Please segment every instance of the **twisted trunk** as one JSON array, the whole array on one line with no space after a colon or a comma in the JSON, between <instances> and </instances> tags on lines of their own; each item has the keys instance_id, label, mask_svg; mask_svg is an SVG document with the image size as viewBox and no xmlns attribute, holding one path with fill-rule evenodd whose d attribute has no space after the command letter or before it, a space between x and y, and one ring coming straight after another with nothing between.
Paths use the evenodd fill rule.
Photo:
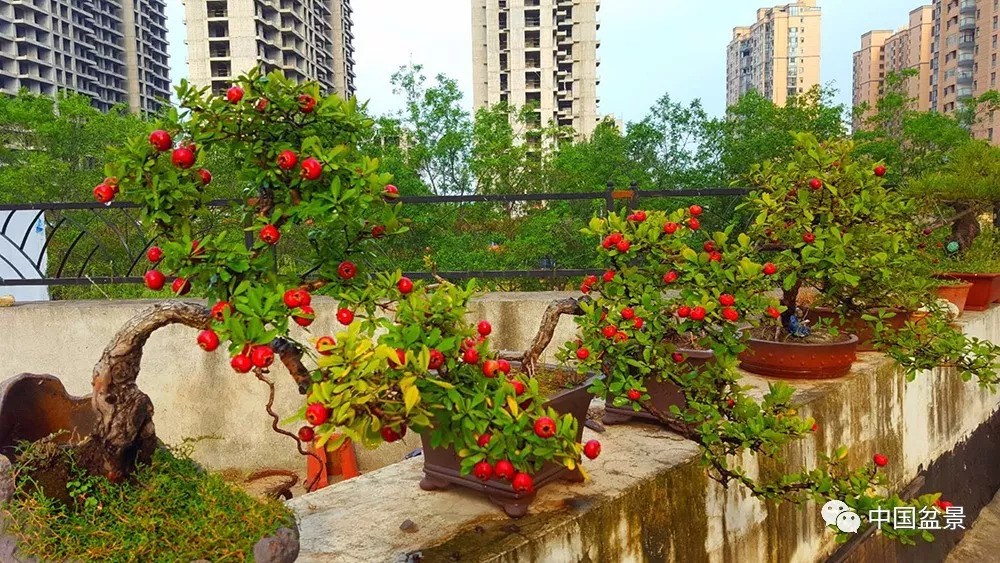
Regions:
<instances>
[{"instance_id":1,"label":"twisted trunk","mask_svg":"<svg viewBox=\"0 0 1000 563\"><path fill-rule=\"evenodd\" d=\"M541 354L551 342L555 330L562 315L581 315L585 312L581 308L578 300L573 297L553 301L548 305L544 313L538 330L529 348L523 352L515 352L505 351L500 353L501 358L513 361L520 361L529 374L533 374L536 363Z\"/></svg>"},{"instance_id":2,"label":"twisted trunk","mask_svg":"<svg viewBox=\"0 0 1000 563\"><path fill-rule=\"evenodd\" d=\"M976 212L972 205L964 203L957 202L953 204L956 210L957 214L952 226L952 239L959 243L959 251L963 252L971 246L974 240L980 233L981 229Z\"/></svg>"}]
</instances>

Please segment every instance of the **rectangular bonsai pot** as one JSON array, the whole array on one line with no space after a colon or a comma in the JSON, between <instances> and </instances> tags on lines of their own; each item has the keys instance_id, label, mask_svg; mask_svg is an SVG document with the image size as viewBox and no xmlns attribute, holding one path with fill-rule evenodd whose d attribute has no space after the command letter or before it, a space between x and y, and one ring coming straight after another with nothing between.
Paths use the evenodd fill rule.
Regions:
<instances>
[{"instance_id":1,"label":"rectangular bonsai pot","mask_svg":"<svg viewBox=\"0 0 1000 563\"><path fill-rule=\"evenodd\" d=\"M421 434L423 449L425 478L419 483L423 490L446 489L453 485L467 488L485 493L511 517L520 517L526 514L528 507L535 497L535 493L518 493L513 490L510 482L502 479L494 478L484 482L471 475L462 475L460 471L460 459L453 448L432 448L428 434ZM587 389L593 380L589 380L582 385L556 393L546 402L546 406L555 409L560 415L570 414L578 421L577 442L581 439L588 409L593 396ZM542 487L558 479L578 482L583 480L578 470L571 471L561 465L546 462L540 470L532 475L536 492Z\"/></svg>"},{"instance_id":2,"label":"rectangular bonsai pot","mask_svg":"<svg viewBox=\"0 0 1000 563\"><path fill-rule=\"evenodd\" d=\"M939 275L942 277L961 280L973 284L968 296L965 309L973 311L984 311L993 303L1000 301L1000 273L970 273L949 272Z\"/></svg>"}]
</instances>

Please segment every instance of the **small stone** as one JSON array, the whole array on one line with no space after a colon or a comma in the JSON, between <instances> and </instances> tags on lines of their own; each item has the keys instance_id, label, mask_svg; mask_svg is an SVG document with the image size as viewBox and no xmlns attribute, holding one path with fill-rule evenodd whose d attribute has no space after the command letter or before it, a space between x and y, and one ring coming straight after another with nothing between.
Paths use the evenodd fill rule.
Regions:
<instances>
[{"instance_id":1,"label":"small stone","mask_svg":"<svg viewBox=\"0 0 1000 563\"><path fill-rule=\"evenodd\" d=\"M400 530L406 533L416 533L419 529L418 525L411 520L407 518L400 526Z\"/></svg>"},{"instance_id":2,"label":"small stone","mask_svg":"<svg viewBox=\"0 0 1000 563\"><path fill-rule=\"evenodd\" d=\"M253 547L254 560L258 563L294 563L298 556L300 547L298 529L281 528L273 535L262 539Z\"/></svg>"}]
</instances>

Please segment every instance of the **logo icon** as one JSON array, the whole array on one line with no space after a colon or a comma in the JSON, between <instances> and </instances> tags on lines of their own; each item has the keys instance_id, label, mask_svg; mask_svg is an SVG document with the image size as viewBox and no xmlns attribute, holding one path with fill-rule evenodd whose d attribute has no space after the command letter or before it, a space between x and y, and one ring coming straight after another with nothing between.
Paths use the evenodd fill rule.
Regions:
<instances>
[{"instance_id":1,"label":"logo icon","mask_svg":"<svg viewBox=\"0 0 1000 563\"><path fill-rule=\"evenodd\" d=\"M841 500L830 500L821 508L821 514L827 525L833 526L841 532L848 533L854 533L861 527L861 518Z\"/></svg>"},{"instance_id":2,"label":"logo icon","mask_svg":"<svg viewBox=\"0 0 1000 563\"><path fill-rule=\"evenodd\" d=\"M839 514L836 520L836 526L841 532L848 533L856 533L861 526L861 519L859 515L852 511L848 510Z\"/></svg>"}]
</instances>

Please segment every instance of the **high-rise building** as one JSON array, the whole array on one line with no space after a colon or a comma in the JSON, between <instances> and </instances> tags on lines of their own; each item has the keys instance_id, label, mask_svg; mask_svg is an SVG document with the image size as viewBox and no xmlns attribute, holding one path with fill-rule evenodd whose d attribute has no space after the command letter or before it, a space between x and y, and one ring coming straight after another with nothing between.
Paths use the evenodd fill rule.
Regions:
<instances>
[{"instance_id":1,"label":"high-rise building","mask_svg":"<svg viewBox=\"0 0 1000 563\"><path fill-rule=\"evenodd\" d=\"M906 80L905 84L910 98L914 100L912 109L923 111L930 109L934 98L933 57L934 28L933 7L929 5L913 9L909 15L909 23L897 31L885 30L872 30L861 37L861 50L854 52L854 89L853 102L856 107L866 102L872 109L882 94L885 76L891 72L914 71L914 75Z\"/></svg>"},{"instance_id":2,"label":"high-rise building","mask_svg":"<svg viewBox=\"0 0 1000 563\"><path fill-rule=\"evenodd\" d=\"M105 111L115 104L127 103L133 111L155 112L171 96L167 52L165 5L163 0L135 0L127 4L110 0L12 0L0 3L0 91L14 95L22 89L38 94L55 95L61 91L77 92L91 97L95 106Z\"/></svg>"},{"instance_id":3,"label":"high-rise building","mask_svg":"<svg viewBox=\"0 0 1000 563\"><path fill-rule=\"evenodd\" d=\"M348 95L354 95L353 42L350 0L184 0L187 31L189 81L198 86L211 86L212 91L221 92L227 89L235 78L259 65L266 71L281 70L287 77L300 82L316 80L324 91Z\"/></svg>"},{"instance_id":4,"label":"high-rise building","mask_svg":"<svg viewBox=\"0 0 1000 563\"><path fill-rule=\"evenodd\" d=\"M727 105L734 105L745 93L754 90L778 105L784 105L789 98L804 93L820 82L821 9L815 0L800 0L786 5L758 9L756 22L748 27L736 27L733 31L733 38L727 48Z\"/></svg>"},{"instance_id":5,"label":"high-rise building","mask_svg":"<svg viewBox=\"0 0 1000 563\"><path fill-rule=\"evenodd\" d=\"M533 124L543 126L552 123L562 126L572 126L578 136L589 136L598 124L598 58L599 0L472 0L474 105L476 109L504 102L519 107L531 105L535 107Z\"/></svg>"}]
</instances>

